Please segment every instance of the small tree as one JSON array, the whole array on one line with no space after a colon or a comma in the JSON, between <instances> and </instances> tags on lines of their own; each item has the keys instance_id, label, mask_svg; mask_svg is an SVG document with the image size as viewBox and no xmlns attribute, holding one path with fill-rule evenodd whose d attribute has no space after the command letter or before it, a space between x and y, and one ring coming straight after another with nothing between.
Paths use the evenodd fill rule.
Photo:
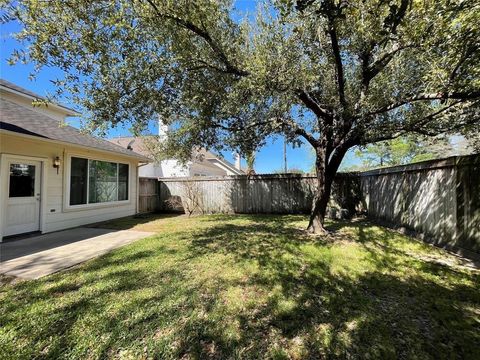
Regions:
<instances>
[{"instance_id":1,"label":"small tree","mask_svg":"<svg viewBox=\"0 0 480 360\"><path fill-rule=\"evenodd\" d=\"M293 168L288 169L287 173L283 168L279 169L273 171L274 174L306 174L304 173L306 172L299 168L291 167Z\"/></svg>"},{"instance_id":2,"label":"small tree","mask_svg":"<svg viewBox=\"0 0 480 360\"><path fill-rule=\"evenodd\" d=\"M408 136L380 142L368 145L355 151L355 155L362 160L364 169L380 166L391 166L402 165L410 163L438 158L447 156L452 153L452 147L446 138L435 138L423 139L416 137Z\"/></svg>"},{"instance_id":3,"label":"small tree","mask_svg":"<svg viewBox=\"0 0 480 360\"><path fill-rule=\"evenodd\" d=\"M182 208L189 217L195 214L204 214L205 212L203 200L203 191L200 184L193 180L187 180L181 182L181 196L172 196L166 200L166 205L172 209L178 209Z\"/></svg>"},{"instance_id":4,"label":"small tree","mask_svg":"<svg viewBox=\"0 0 480 360\"><path fill-rule=\"evenodd\" d=\"M402 0L273 0L257 11L256 19L238 20L230 0L110 0L44 1L16 0L2 18L16 18L24 27L17 37L30 43L28 49L15 53L13 60L32 61L39 65L57 66L66 71L65 78L56 82L59 89L68 91L90 116L90 128L100 130L129 120L139 133L158 113L169 123L175 123L166 148L189 159L192 148L201 147L236 150L246 154L255 146L262 146L269 135L284 134L289 143L307 142L314 149L317 184L308 230L321 233L334 177L348 149L394 138L411 132L426 135L463 131L479 131L480 64L480 12L477 1L426 0L422 1Z\"/></svg>"}]
</instances>

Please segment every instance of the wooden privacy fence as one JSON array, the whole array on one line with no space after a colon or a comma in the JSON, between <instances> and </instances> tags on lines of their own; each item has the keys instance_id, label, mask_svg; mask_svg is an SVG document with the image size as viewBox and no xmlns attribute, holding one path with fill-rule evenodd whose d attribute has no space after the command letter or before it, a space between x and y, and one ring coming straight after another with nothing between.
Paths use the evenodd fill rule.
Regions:
<instances>
[{"instance_id":1,"label":"wooden privacy fence","mask_svg":"<svg viewBox=\"0 0 480 360\"><path fill-rule=\"evenodd\" d=\"M166 178L160 179L160 201L159 205L161 210L172 210L171 198L178 198L184 200L186 192L192 193L192 185L201 194L200 209L202 213L269 213L284 214L307 213L311 210L315 184L315 177L307 175L292 174L241 176L183 178ZM348 208L351 213L355 210L350 207L355 201L350 199L351 191L344 193L340 190L344 188L352 189L356 186L345 186L340 184L358 181L358 177L347 174L340 174L337 179L334 188L334 198L343 204L338 207Z\"/></svg>"},{"instance_id":2,"label":"wooden privacy fence","mask_svg":"<svg viewBox=\"0 0 480 360\"><path fill-rule=\"evenodd\" d=\"M360 173L362 198L369 217L385 220L396 226L404 227L423 235L429 241L441 246L461 251L480 253L480 154L470 156L454 157L433 161L376 170Z\"/></svg>"},{"instance_id":3,"label":"wooden privacy fence","mask_svg":"<svg viewBox=\"0 0 480 360\"><path fill-rule=\"evenodd\" d=\"M480 154L463 157L457 157L359 173L339 173L334 183L329 215L351 215L357 211L367 211L368 216L386 221L395 226L412 230L439 245L480 255ZM198 193L195 202L198 206L197 212L210 213L275 213L282 214L309 213L313 199L315 180L314 176L293 174L269 175L184 178L140 179L140 210L144 212L158 210L180 210L179 206L188 205L188 199L184 199L186 193Z\"/></svg>"},{"instance_id":4,"label":"wooden privacy fence","mask_svg":"<svg viewBox=\"0 0 480 360\"><path fill-rule=\"evenodd\" d=\"M159 185L159 181L155 178L139 178L139 207L138 212L143 213L157 211L159 210L159 191L158 193Z\"/></svg>"}]
</instances>

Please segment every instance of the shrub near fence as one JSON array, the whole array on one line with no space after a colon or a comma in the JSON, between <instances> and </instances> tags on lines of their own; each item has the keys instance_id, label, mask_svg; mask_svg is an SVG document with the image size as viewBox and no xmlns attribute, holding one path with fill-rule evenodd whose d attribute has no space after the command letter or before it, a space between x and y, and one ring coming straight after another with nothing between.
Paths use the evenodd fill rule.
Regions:
<instances>
[{"instance_id":1,"label":"shrub near fence","mask_svg":"<svg viewBox=\"0 0 480 360\"><path fill-rule=\"evenodd\" d=\"M259 213L286 214L309 213L311 209L316 180L314 176L295 174L273 174L271 175L237 176L215 177L177 178L166 178L160 179L160 209L165 210L171 210L171 199L185 197L185 188L191 188L185 185L194 181L202 195L202 213ZM359 189L358 177L351 174L342 174L337 177L332 198L337 201L334 205L339 209L343 207L345 213L353 214L355 210L355 205L359 200L359 196L353 189Z\"/></svg>"}]
</instances>

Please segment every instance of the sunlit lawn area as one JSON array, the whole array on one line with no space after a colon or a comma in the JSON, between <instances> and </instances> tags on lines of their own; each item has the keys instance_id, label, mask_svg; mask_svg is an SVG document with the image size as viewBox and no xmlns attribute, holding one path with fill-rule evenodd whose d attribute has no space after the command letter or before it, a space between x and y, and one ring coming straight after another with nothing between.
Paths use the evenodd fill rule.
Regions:
<instances>
[{"instance_id":1,"label":"sunlit lawn area","mask_svg":"<svg viewBox=\"0 0 480 360\"><path fill-rule=\"evenodd\" d=\"M410 358L425 359L478 358L480 339L480 272L462 266L456 257L391 231L364 222L330 223L337 232L327 237L312 237L303 232L307 219L303 216L215 216L193 217L157 215L142 219L124 219L108 223L109 227L156 231L157 235L137 242L70 270L38 280L3 284L0 294L0 358L65 358L74 359L97 358L218 358L277 358L378 358L383 359Z\"/></svg>"}]
</instances>

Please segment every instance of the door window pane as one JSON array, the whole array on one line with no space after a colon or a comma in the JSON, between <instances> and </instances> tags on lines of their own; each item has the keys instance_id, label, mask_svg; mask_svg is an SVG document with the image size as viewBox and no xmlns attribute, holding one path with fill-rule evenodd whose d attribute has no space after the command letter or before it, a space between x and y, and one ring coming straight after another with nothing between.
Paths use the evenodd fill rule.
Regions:
<instances>
[{"instance_id":1,"label":"door window pane","mask_svg":"<svg viewBox=\"0 0 480 360\"><path fill-rule=\"evenodd\" d=\"M128 200L128 184L129 172L129 168L128 164L120 164L119 162L118 167L119 171L118 182L118 199L119 201L124 200Z\"/></svg>"},{"instance_id":2,"label":"door window pane","mask_svg":"<svg viewBox=\"0 0 480 360\"><path fill-rule=\"evenodd\" d=\"M35 186L35 166L26 164L11 164L10 167L9 193L9 197L30 197L34 196Z\"/></svg>"},{"instance_id":3,"label":"door window pane","mask_svg":"<svg viewBox=\"0 0 480 360\"><path fill-rule=\"evenodd\" d=\"M96 203L116 201L117 199L117 163L107 162L103 161L91 160L89 170L89 203Z\"/></svg>"},{"instance_id":4,"label":"door window pane","mask_svg":"<svg viewBox=\"0 0 480 360\"><path fill-rule=\"evenodd\" d=\"M71 157L71 162L70 189L70 205L86 204L87 201L88 161L87 159Z\"/></svg>"}]
</instances>

